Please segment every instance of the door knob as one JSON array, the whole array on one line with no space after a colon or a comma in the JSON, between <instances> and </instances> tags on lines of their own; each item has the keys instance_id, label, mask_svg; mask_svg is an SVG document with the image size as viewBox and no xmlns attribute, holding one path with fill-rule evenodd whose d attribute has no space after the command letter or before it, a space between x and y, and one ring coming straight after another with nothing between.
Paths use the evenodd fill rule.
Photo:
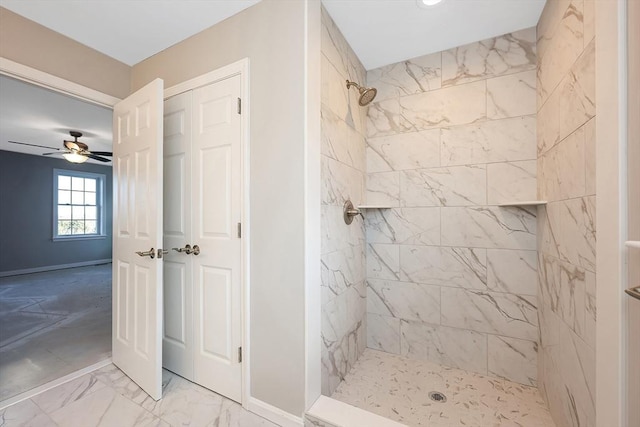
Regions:
<instances>
[{"instance_id":1,"label":"door knob","mask_svg":"<svg viewBox=\"0 0 640 427\"><path fill-rule=\"evenodd\" d=\"M136 251L136 254L142 257L148 256L149 257L152 259L156 258L155 257L155 251L153 247L148 251L144 252L138 251Z\"/></svg>"},{"instance_id":2,"label":"door knob","mask_svg":"<svg viewBox=\"0 0 640 427\"><path fill-rule=\"evenodd\" d=\"M157 251L157 255L158 259L162 259L164 254L165 255L168 254L169 251L168 250L164 250L160 248Z\"/></svg>"},{"instance_id":3,"label":"door knob","mask_svg":"<svg viewBox=\"0 0 640 427\"><path fill-rule=\"evenodd\" d=\"M192 250L193 254L197 256L198 254L199 256L200 250L200 249L198 245L194 245Z\"/></svg>"},{"instance_id":4,"label":"door knob","mask_svg":"<svg viewBox=\"0 0 640 427\"><path fill-rule=\"evenodd\" d=\"M185 252L187 255L192 253L192 249L190 245L188 244L183 248L173 248L171 249L180 253Z\"/></svg>"}]
</instances>

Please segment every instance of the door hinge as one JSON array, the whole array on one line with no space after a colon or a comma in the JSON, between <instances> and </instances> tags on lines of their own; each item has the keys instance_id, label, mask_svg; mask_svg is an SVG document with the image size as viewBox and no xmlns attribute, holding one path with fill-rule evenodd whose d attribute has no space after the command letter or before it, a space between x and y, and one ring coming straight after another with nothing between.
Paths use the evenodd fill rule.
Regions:
<instances>
[{"instance_id":1,"label":"door hinge","mask_svg":"<svg viewBox=\"0 0 640 427\"><path fill-rule=\"evenodd\" d=\"M242 237L242 229L240 221L238 224L237 222L237 237L240 238Z\"/></svg>"},{"instance_id":2,"label":"door hinge","mask_svg":"<svg viewBox=\"0 0 640 427\"><path fill-rule=\"evenodd\" d=\"M238 362L241 363L242 361L242 347L239 347L238 350Z\"/></svg>"},{"instance_id":3,"label":"door hinge","mask_svg":"<svg viewBox=\"0 0 640 427\"><path fill-rule=\"evenodd\" d=\"M241 98L237 98L237 113L240 114L241 114Z\"/></svg>"}]
</instances>

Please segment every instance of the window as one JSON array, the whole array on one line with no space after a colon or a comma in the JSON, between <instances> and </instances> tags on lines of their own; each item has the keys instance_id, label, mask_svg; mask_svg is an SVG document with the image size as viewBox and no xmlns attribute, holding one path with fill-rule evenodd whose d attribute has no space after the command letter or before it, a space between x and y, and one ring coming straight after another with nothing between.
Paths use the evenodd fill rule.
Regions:
<instances>
[{"instance_id":1,"label":"window","mask_svg":"<svg viewBox=\"0 0 640 427\"><path fill-rule=\"evenodd\" d=\"M103 211L103 198L105 175L85 172L54 169L54 239L82 238L104 236Z\"/></svg>"}]
</instances>

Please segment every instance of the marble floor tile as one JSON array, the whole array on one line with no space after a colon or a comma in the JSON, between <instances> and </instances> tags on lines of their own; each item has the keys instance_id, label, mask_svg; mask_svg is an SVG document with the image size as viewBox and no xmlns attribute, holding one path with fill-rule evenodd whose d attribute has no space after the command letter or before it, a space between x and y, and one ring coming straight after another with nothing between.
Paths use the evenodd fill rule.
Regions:
<instances>
[{"instance_id":1,"label":"marble floor tile","mask_svg":"<svg viewBox=\"0 0 640 427\"><path fill-rule=\"evenodd\" d=\"M50 413L69 405L82 398L105 387L105 385L97 380L92 374L86 374L78 378L54 388L43 392L30 399L44 411Z\"/></svg>"},{"instance_id":2,"label":"marble floor tile","mask_svg":"<svg viewBox=\"0 0 640 427\"><path fill-rule=\"evenodd\" d=\"M0 411L0 425L3 427L25 427L29 426L34 427L55 427L56 425L51 418L30 400L24 400Z\"/></svg>"},{"instance_id":3,"label":"marble floor tile","mask_svg":"<svg viewBox=\"0 0 640 427\"><path fill-rule=\"evenodd\" d=\"M163 398L158 401L153 400L121 371L113 365L107 366L8 407L0 411L0 426L5 427L95 427L158 427L195 426L210 427L276 427L276 425L257 415L247 411L239 404L174 374L168 371L163 371Z\"/></svg>"},{"instance_id":4,"label":"marble floor tile","mask_svg":"<svg viewBox=\"0 0 640 427\"><path fill-rule=\"evenodd\" d=\"M76 401L69 405L55 411L49 414L59 427L74 427L81 426L85 427L102 426L124 427L155 426L163 425L158 418L130 400L119 394L112 388L105 387Z\"/></svg>"},{"instance_id":5,"label":"marble floor tile","mask_svg":"<svg viewBox=\"0 0 640 427\"><path fill-rule=\"evenodd\" d=\"M399 356L367 349L334 393L333 398L405 424L409 426L448 427L461 426L488 427L498 426L551 427L555 425L537 388L521 385L505 380L491 378L457 369L444 367L427 361L410 360ZM447 402L434 402L427 396L430 391L440 391L446 395Z\"/></svg>"}]
</instances>

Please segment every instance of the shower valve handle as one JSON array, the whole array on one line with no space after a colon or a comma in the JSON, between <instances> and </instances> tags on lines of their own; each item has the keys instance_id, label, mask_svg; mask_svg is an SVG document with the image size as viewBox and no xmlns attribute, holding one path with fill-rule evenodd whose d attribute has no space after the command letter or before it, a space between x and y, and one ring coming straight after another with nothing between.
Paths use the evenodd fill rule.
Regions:
<instances>
[{"instance_id":1,"label":"shower valve handle","mask_svg":"<svg viewBox=\"0 0 640 427\"><path fill-rule=\"evenodd\" d=\"M356 216L360 215L363 220L364 220L364 216L360 210L355 208L353 209L349 209L345 212L349 216Z\"/></svg>"}]
</instances>

